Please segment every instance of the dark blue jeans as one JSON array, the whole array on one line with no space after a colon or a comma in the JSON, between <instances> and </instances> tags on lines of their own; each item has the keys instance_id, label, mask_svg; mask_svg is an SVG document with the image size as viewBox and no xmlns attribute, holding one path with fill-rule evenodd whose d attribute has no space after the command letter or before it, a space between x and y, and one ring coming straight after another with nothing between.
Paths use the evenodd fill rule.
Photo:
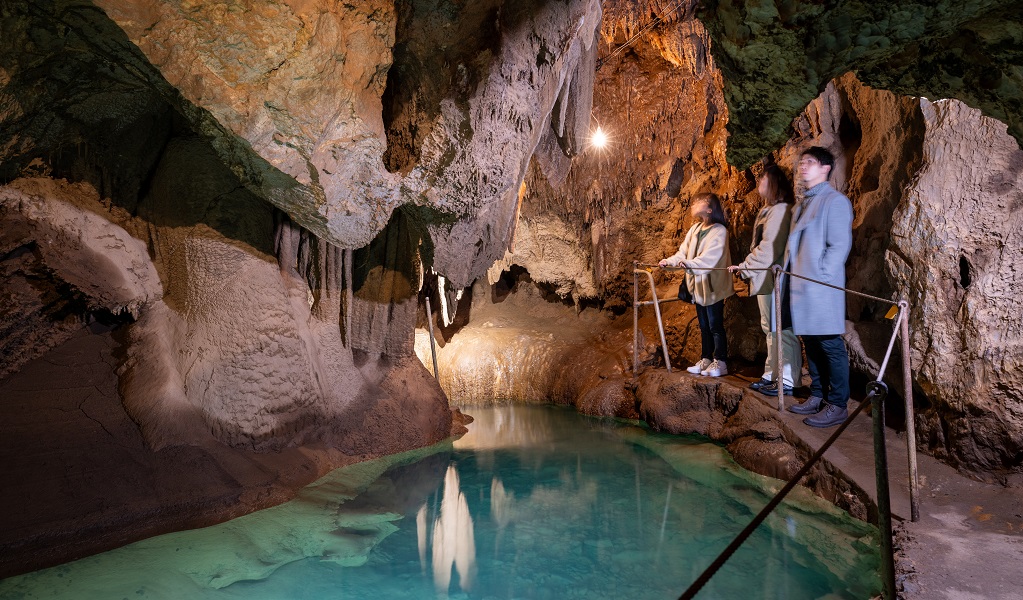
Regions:
<instances>
[{"instance_id":1,"label":"dark blue jeans","mask_svg":"<svg viewBox=\"0 0 1023 600\"><path fill-rule=\"evenodd\" d=\"M823 398L825 402L842 408L846 407L850 395L849 374L849 360L846 346L841 335L806 335L801 337L805 347L808 371L811 377L810 395Z\"/></svg>"},{"instance_id":2,"label":"dark blue jeans","mask_svg":"<svg viewBox=\"0 0 1023 600\"><path fill-rule=\"evenodd\" d=\"M723 321L723 300L708 306L702 306L694 303L701 333L702 351L701 358L710 360L715 359L725 362L728 356L727 341Z\"/></svg>"}]
</instances>

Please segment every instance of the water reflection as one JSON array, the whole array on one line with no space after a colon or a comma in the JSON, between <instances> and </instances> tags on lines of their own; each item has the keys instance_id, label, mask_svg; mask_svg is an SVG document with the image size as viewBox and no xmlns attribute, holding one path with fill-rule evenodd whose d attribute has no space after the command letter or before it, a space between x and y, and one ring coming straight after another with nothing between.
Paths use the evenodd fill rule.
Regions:
<instances>
[{"instance_id":1,"label":"water reflection","mask_svg":"<svg viewBox=\"0 0 1023 600\"><path fill-rule=\"evenodd\" d=\"M469 511L468 503L459 486L458 472L453 465L449 465L444 482L444 487L439 516L435 520L432 532L432 564L435 588L439 593L446 594L450 589L453 569L457 574L462 591L471 591L476 574L476 551L472 518ZM417 528L420 533L419 543L421 560L425 559L425 526L419 528L417 522ZM425 503L418 513L425 516Z\"/></svg>"},{"instance_id":2,"label":"water reflection","mask_svg":"<svg viewBox=\"0 0 1023 600\"><path fill-rule=\"evenodd\" d=\"M452 444L456 450L475 450L522 449L548 447L553 444L557 436L557 432L550 417L550 408L546 411L527 406L510 405L499 409L467 409L475 421L468 426L469 432Z\"/></svg>"},{"instance_id":3,"label":"water reflection","mask_svg":"<svg viewBox=\"0 0 1023 600\"><path fill-rule=\"evenodd\" d=\"M303 491L295 501L212 528L164 536L72 564L0 582L0 598L38 599L143 598L318 600L325 598L374 598L404 600L431 598L502 599L627 598L640 600L676 597L767 501L779 483L739 470L720 447L695 440L657 434L618 422L584 418L568 410L532 407L471 410L470 434L456 443L382 461L361 463L335 473ZM702 593L709 598L781 599L864 598L876 592L876 540L870 528L806 493L796 492L749 540Z\"/></svg>"}]
</instances>

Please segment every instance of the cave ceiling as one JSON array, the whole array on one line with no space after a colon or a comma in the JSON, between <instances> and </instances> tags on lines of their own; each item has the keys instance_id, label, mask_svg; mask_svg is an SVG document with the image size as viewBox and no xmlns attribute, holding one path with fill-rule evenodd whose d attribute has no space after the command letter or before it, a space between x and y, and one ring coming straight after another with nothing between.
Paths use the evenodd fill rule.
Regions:
<instances>
[{"instance_id":1,"label":"cave ceiling","mask_svg":"<svg viewBox=\"0 0 1023 600\"><path fill-rule=\"evenodd\" d=\"M729 110L729 161L743 168L782 145L789 136L792 119L834 79L852 70L864 84L904 95L957 99L1007 124L1009 133L1019 141L1023 137L1023 4L1014 0L960 1L905 1L879 2L852 0L819 2L710 0L702 4L698 14L710 33L713 53L724 78L724 94Z\"/></svg>"},{"instance_id":2,"label":"cave ceiling","mask_svg":"<svg viewBox=\"0 0 1023 600\"><path fill-rule=\"evenodd\" d=\"M375 1L355 3L313 1L185 2L118 0L56 0L31 3L1 2L3 51L0 57L0 176L7 182L42 162L52 176L92 180L102 192L128 208L144 190L155 156L174 128L203 138L238 176L240 184L284 210L303 226L339 247L365 247L385 226L399 205L419 206L435 237L453 244L479 242L478 261L468 264L440 248L435 260L463 287L503 254L515 217L519 187L542 132L552 127L570 154L589 115L600 8L598 0L469 3L443 0ZM117 173L116 190L103 186Z\"/></svg>"},{"instance_id":3,"label":"cave ceiling","mask_svg":"<svg viewBox=\"0 0 1023 600\"><path fill-rule=\"evenodd\" d=\"M94 184L102 195L129 209L145 190L164 143L181 132L203 138L238 177L240 184L288 213L299 224L339 247L367 246L403 205L429 230L435 246L434 266L458 286L466 286L502 256L512 240L531 158L539 152L576 156L590 123L594 81L613 86L616 78L593 73L598 59L643 30L652 42L638 43L628 52L656 51L676 67L691 59L672 50L705 43L659 43L658 28L640 27L657 19L664 26L693 21L706 30L725 106L708 113L706 130L718 118L728 126L727 157L740 169L780 147L791 134L792 121L832 79L852 70L863 83L902 94L957 98L1008 124L1010 134L1021 139L1021 4L1006 0L967 2L740 2L727 0L664 2L387 0L347 3L324 0L260 0L221 2L142 0L55 0L28 3L4 0L0 68L0 176L5 182L32 171Z\"/></svg>"}]
</instances>

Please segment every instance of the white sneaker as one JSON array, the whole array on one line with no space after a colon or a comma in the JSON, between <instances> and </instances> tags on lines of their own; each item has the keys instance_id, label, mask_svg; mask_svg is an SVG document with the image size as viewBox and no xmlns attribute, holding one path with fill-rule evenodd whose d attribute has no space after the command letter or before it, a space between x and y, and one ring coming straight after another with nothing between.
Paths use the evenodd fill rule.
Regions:
<instances>
[{"instance_id":1,"label":"white sneaker","mask_svg":"<svg viewBox=\"0 0 1023 600\"><path fill-rule=\"evenodd\" d=\"M692 374L701 374L705 370L711 366L712 361L708 359L702 359L692 366L687 368L687 371Z\"/></svg>"},{"instance_id":2,"label":"white sneaker","mask_svg":"<svg viewBox=\"0 0 1023 600\"><path fill-rule=\"evenodd\" d=\"M725 361L713 360L707 368L701 371L701 375L713 377L719 377L727 374L728 373Z\"/></svg>"}]
</instances>

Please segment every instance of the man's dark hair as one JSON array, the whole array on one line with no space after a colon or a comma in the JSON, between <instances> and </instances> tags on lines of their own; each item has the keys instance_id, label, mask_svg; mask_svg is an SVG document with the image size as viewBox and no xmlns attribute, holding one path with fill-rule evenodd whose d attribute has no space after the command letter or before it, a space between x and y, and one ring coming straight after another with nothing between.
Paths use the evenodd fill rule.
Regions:
<instances>
[{"instance_id":1,"label":"man's dark hair","mask_svg":"<svg viewBox=\"0 0 1023 600\"><path fill-rule=\"evenodd\" d=\"M822 165L830 167L828 174L829 179L834 167L835 160L833 154L825 148L818 146L813 146L803 151L801 156L810 156L816 160Z\"/></svg>"}]
</instances>

